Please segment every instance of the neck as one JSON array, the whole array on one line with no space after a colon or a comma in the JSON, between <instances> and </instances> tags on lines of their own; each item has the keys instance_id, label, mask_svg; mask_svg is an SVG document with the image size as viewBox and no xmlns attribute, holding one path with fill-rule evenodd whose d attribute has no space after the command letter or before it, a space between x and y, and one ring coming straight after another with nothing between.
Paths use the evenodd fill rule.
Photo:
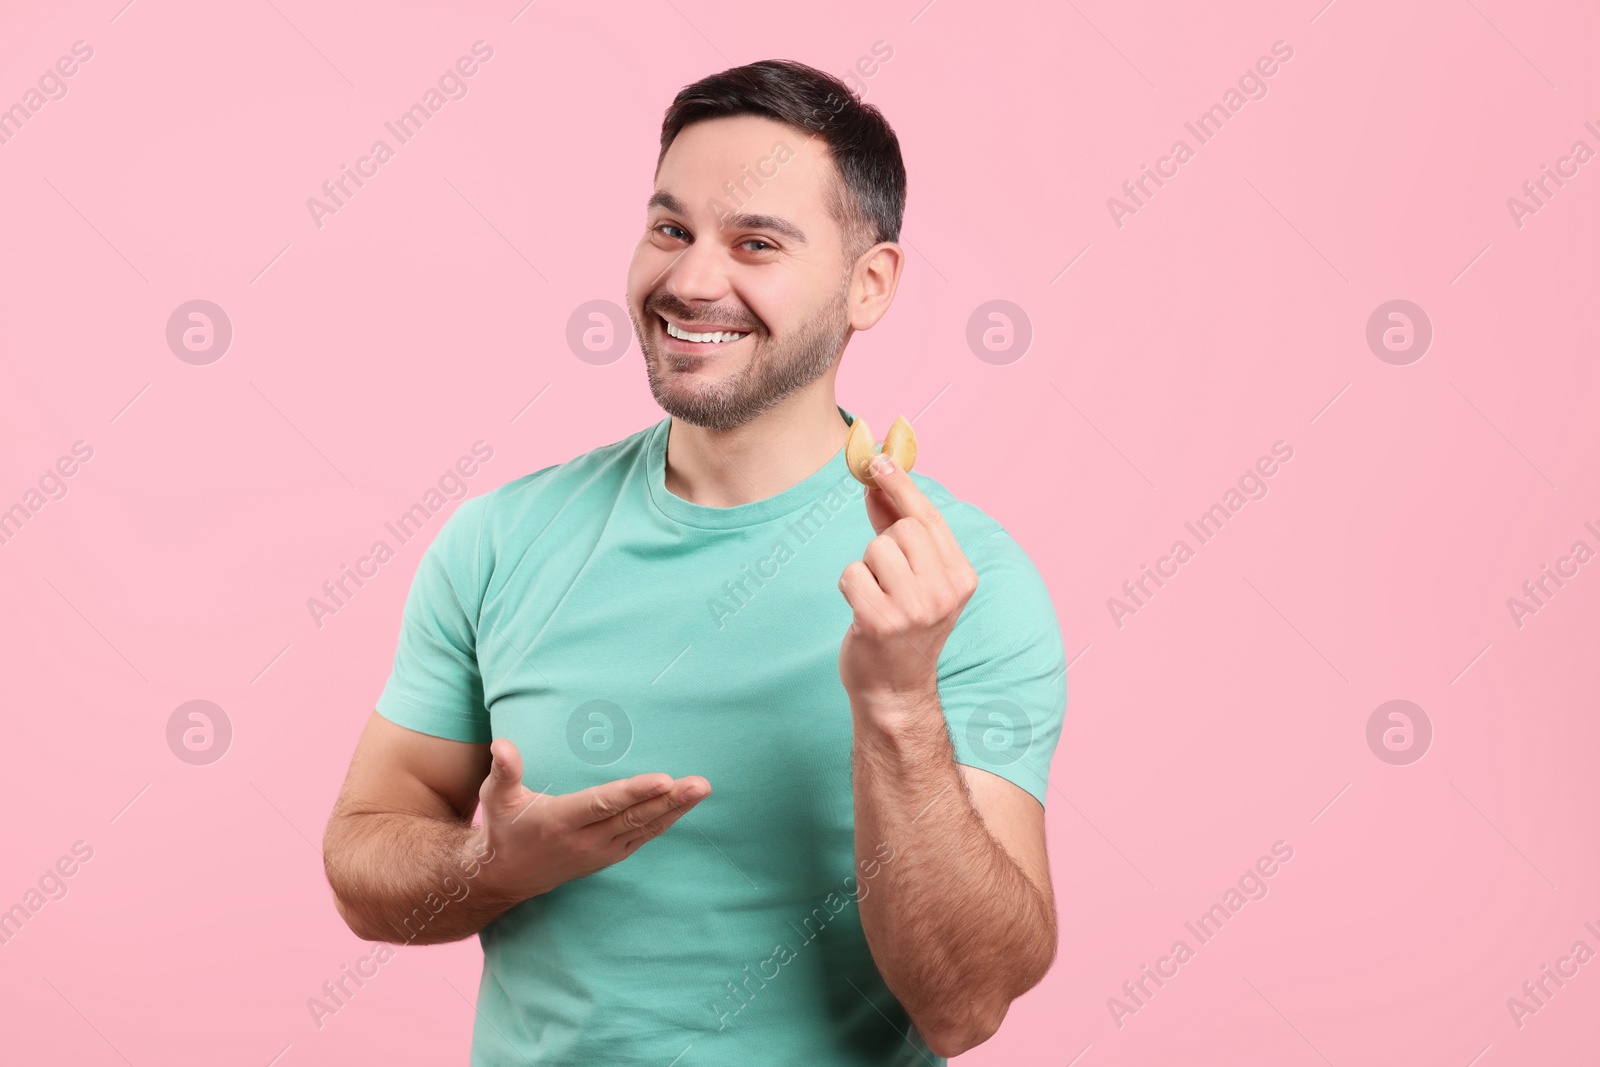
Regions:
<instances>
[{"instance_id":1,"label":"neck","mask_svg":"<svg viewBox=\"0 0 1600 1067\"><path fill-rule=\"evenodd\" d=\"M666 448L665 487L675 495L698 505L729 508L774 496L808 478L832 459L843 446L850 428L840 414L831 388L801 391L745 425L726 431L707 430L672 418Z\"/></svg>"}]
</instances>

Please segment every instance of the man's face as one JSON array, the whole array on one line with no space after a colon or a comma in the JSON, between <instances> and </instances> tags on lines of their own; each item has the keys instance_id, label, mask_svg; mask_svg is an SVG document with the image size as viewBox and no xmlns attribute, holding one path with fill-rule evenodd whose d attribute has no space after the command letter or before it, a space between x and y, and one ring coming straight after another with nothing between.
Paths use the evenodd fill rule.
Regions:
<instances>
[{"instance_id":1,"label":"man's face","mask_svg":"<svg viewBox=\"0 0 1600 1067\"><path fill-rule=\"evenodd\" d=\"M681 130L662 161L644 235L636 249L628 275L628 309L643 352L650 386L657 403L672 417L708 429L725 430L744 425L827 372L851 334L846 304L851 278L838 225L826 208L824 196L838 175L824 144L793 128L758 116L736 116L697 122ZM712 343L670 337L668 323L697 335L733 330L744 336Z\"/></svg>"}]
</instances>

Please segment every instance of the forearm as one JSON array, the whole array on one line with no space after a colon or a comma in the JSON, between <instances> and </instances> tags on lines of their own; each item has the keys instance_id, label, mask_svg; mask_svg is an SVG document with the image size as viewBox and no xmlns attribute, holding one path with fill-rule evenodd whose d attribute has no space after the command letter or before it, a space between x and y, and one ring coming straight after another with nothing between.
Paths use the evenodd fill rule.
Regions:
<instances>
[{"instance_id":1,"label":"forearm","mask_svg":"<svg viewBox=\"0 0 1600 1067\"><path fill-rule=\"evenodd\" d=\"M855 852L860 861L886 840L895 850L860 899L860 916L872 955L885 981L934 1050L951 1056L986 1040L998 1026L1011 1000L1040 981L1054 955L1053 913L1032 882L988 832L967 796L935 696L902 716L899 725L857 706L854 711L853 782L855 810Z\"/></svg>"},{"instance_id":2,"label":"forearm","mask_svg":"<svg viewBox=\"0 0 1600 1067\"><path fill-rule=\"evenodd\" d=\"M325 869L339 912L353 931L365 940L415 944L435 944L460 940L476 933L521 900L497 886L491 878L493 855L484 848L482 830L462 821L399 813L353 813L336 815L329 824L324 845Z\"/></svg>"}]
</instances>

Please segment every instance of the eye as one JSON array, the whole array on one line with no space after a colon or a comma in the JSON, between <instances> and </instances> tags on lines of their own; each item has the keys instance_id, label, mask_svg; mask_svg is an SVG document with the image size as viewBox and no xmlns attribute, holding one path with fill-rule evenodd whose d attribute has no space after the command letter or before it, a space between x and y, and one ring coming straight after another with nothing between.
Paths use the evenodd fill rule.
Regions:
<instances>
[{"instance_id":1,"label":"eye","mask_svg":"<svg viewBox=\"0 0 1600 1067\"><path fill-rule=\"evenodd\" d=\"M660 232L667 229L677 230L681 233L686 233L681 228L671 223L661 223L654 227L655 232ZM669 238L674 235L668 234Z\"/></svg>"},{"instance_id":2,"label":"eye","mask_svg":"<svg viewBox=\"0 0 1600 1067\"><path fill-rule=\"evenodd\" d=\"M774 249L776 246L760 238L751 238L741 242L741 246L752 244L758 244L765 245L767 248L758 250L759 251Z\"/></svg>"}]
</instances>

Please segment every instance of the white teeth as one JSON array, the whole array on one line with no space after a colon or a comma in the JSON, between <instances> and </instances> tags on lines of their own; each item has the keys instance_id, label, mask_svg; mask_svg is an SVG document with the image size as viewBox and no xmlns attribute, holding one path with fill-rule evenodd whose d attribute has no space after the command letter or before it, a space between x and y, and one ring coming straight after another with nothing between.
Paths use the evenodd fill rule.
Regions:
<instances>
[{"instance_id":1,"label":"white teeth","mask_svg":"<svg viewBox=\"0 0 1600 1067\"><path fill-rule=\"evenodd\" d=\"M669 335L675 338L692 342L717 343L736 340L743 337L744 333L731 332L693 333L683 330L667 320L666 327Z\"/></svg>"}]
</instances>

